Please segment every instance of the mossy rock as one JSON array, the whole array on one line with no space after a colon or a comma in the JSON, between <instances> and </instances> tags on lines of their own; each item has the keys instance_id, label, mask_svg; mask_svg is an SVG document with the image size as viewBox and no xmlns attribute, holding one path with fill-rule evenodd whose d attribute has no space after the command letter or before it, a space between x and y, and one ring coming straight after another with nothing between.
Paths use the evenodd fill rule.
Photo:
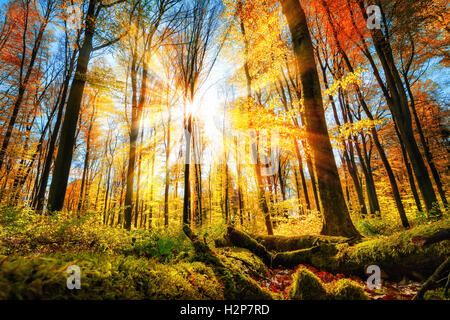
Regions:
<instances>
[{"instance_id":1,"label":"mossy rock","mask_svg":"<svg viewBox=\"0 0 450 320\"><path fill-rule=\"evenodd\" d=\"M369 298L365 291L363 286L352 280L348 279L339 279L336 283L332 284L330 291L331 298L338 300L368 300Z\"/></svg>"},{"instance_id":2,"label":"mossy rock","mask_svg":"<svg viewBox=\"0 0 450 320\"><path fill-rule=\"evenodd\" d=\"M327 298L327 293L325 288L323 284L317 276L312 272L305 268L301 267L294 273L293 279L293 283L289 293L289 298L293 300L323 300Z\"/></svg>"}]
</instances>

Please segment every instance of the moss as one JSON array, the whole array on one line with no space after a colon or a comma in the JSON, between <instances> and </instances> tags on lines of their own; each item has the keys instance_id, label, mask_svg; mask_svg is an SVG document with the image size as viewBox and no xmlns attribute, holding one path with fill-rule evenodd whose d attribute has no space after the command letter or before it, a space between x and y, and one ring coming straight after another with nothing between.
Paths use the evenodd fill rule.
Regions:
<instances>
[{"instance_id":1,"label":"moss","mask_svg":"<svg viewBox=\"0 0 450 320\"><path fill-rule=\"evenodd\" d=\"M252 237L246 233L235 229L232 227L228 227L227 232L227 237L230 241L230 242L236 246L248 249L249 250L260 257L266 265L270 265L272 261L272 254L262 245Z\"/></svg>"},{"instance_id":2,"label":"moss","mask_svg":"<svg viewBox=\"0 0 450 320\"><path fill-rule=\"evenodd\" d=\"M311 264L311 261L314 256L320 249L320 247L312 247L312 248L296 250L287 252L280 252L275 254L273 258L273 262L272 263L275 267L280 265L285 267L292 268L300 264Z\"/></svg>"},{"instance_id":3,"label":"moss","mask_svg":"<svg viewBox=\"0 0 450 320\"><path fill-rule=\"evenodd\" d=\"M241 248L232 247L229 248L218 250L218 253L228 259L232 265L236 266L245 274L251 277L257 277L261 278L265 277L268 271L267 267L261 259L257 256L248 250Z\"/></svg>"},{"instance_id":4,"label":"moss","mask_svg":"<svg viewBox=\"0 0 450 320\"><path fill-rule=\"evenodd\" d=\"M307 235L290 237L284 236L272 236L260 235L255 237L256 240L266 247L267 250L275 251L278 252L291 251L309 248L313 246L323 244L327 244L340 243L348 241L348 239L343 237L338 237L319 235Z\"/></svg>"},{"instance_id":5,"label":"moss","mask_svg":"<svg viewBox=\"0 0 450 320\"><path fill-rule=\"evenodd\" d=\"M366 277L365 271L367 266L372 265L378 265L385 276L394 281L405 275L415 277L419 274L425 277L430 275L445 259L450 253L450 241L446 240L426 247L420 248L415 247L411 244L411 240L414 236L421 235L427 236L432 234L441 228L450 228L450 218L427 225L419 226L406 231L396 233L390 236L381 236L363 241L354 245L346 243L328 244L320 244L320 249L311 256L311 259L303 263L311 265L319 269L334 273L343 273L356 275L362 277Z\"/></svg>"},{"instance_id":6,"label":"moss","mask_svg":"<svg viewBox=\"0 0 450 320\"><path fill-rule=\"evenodd\" d=\"M356 282L349 279L340 279L331 285L331 288L329 288L330 298L338 300L367 300L369 299L368 295L364 292L364 287Z\"/></svg>"},{"instance_id":7,"label":"moss","mask_svg":"<svg viewBox=\"0 0 450 320\"><path fill-rule=\"evenodd\" d=\"M225 257L220 257L215 251L210 248L207 243L201 240L197 235L193 233L189 226L184 225L183 230L186 235L191 241L194 247L196 254L194 259L204 262L211 267L219 280L223 284L224 290L224 298L231 300L267 300L275 298L267 289L261 287L252 279L242 274L236 265L232 263Z\"/></svg>"},{"instance_id":8,"label":"moss","mask_svg":"<svg viewBox=\"0 0 450 320\"><path fill-rule=\"evenodd\" d=\"M445 295L445 288L441 287L436 289L430 290L425 293L424 298L426 300L450 300L450 292L447 293L447 295Z\"/></svg>"},{"instance_id":9,"label":"moss","mask_svg":"<svg viewBox=\"0 0 450 320\"><path fill-rule=\"evenodd\" d=\"M348 271L355 271L364 272L357 269L374 263L387 273L393 276L401 274L416 272L428 275L434 271L437 266L450 254L450 246L448 240L422 248L415 247L411 244L411 240L414 236L421 235L425 236L430 235L435 232L440 228L446 228L450 227L450 220L448 219L429 225L420 226L407 231L397 233L387 237L385 236L363 242L351 247L345 245L341 245L337 258L342 266L344 262Z\"/></svg>"},{"instance_id":10,"label":"moss","mask_svg":"<svg viewBox=\"0 0 450 320\"><path fill-rule=\"evenodd\" d=\"M187 299L191 300L204 299L224 299L223 288L212 269L199 262L195 263L163 264L148 259L100 254L83 254L79 255L69 254L58 254L49 256L32 258L19 256L11 256L0 259L0 299L162 299ZM79 265L81 272L81 290L69 290L66 286L67 277L66 268L73 264Z\"/></svg>"},{"instance_id":11,"label":"moss","mask_svg":"<svg viewBox=\"0 0 450 320\"><path fill-rule=\"evenodd\" d=\"M293 300L322 300L326 299L327 295L326 289L323 284L317 276L306 268L300 267L295 273L293 277L293 283L289 293L289 298Z\"/></svg>"},{"instance_id":12,"label":"moss","mask_svg":"<svg viewBox=\"0 0 450 320\"><path fill-rule=\"evenodd\" d=\"M254 280L241 274L237 269L232 268L231 270L227 269L223 269L219 270L223 280L225 289L224 294L225 299L230 300L270 300L277 299L277 296L273 294L268 290L259 286Z\"/></svg>"}]
</instances>

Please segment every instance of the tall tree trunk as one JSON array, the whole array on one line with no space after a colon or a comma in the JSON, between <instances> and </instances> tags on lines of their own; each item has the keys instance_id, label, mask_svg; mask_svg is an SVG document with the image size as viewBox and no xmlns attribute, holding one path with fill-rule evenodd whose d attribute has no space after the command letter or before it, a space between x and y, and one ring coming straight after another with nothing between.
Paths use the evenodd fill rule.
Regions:
<instances>
[{"instance_id":1,"label":"tall tree trunk","mask_svg":"<svg viewBox=\"0 0 450 320\"><path fill-rule=\"evenodd\" d=\"M106 190L105 194L103 212L104 220L104 224L107 224L107 213L109 213L108 206L108 200L110 189L110 185L111 173L112 165L113 161L110 162L112 163L108 166L108 170L106 184Z\"/></svg>"},{"instance_id":2,"label":"tall tree trunk","mask_svg":"<svg viewBox=\"0 0 450 320\"><path fill-rule=\"evenodd\" d=\"M84 166L82 176L80 191L79 200L77 210L79 212L83 209L84 199L84 191L86 183L89 164L90 158L91 134L95 117L95 108L96 98L94 98L93 105L93 109L89 124L86 140L86 150L84 162Z\"/></svg>"},{"instance_id":3,"label":"tall tree trunk","mask_svg":"<svg viewBox=\"0 0 450 320\"><path fill-rule=\"evenodd\" d=\"M303 162L300 152L298 141L294 138L295 149L299 167L299 171L301 179L302 187L305 199L306 205L307 210L311 210L311 206L309 197L308 190L304 173Z\"/></svg>"},{"instance_id":4,"label":"tall tree trunk","mask_svg":"<svg viewBox=\"0 0 450 320\"><path fill-rule=\"evenodd\" d=\"M415 183L413 173L409 162L407 153L404 145L402 141L401 142L401 137L397 127L394 122L394 127L398 137L400 141L400 145L404 162L407 173L410 186L416 205L418 211L422 211L422 206L420 200Z\"/></svg>"},{"instance_id":5,"label":"tall tree trunk","mask_svg":"<svg viewBox=\"0 0 450 320\"><path fill-rule=\"evenodd\" d=\"M257 178L258 198L258 203L263 213L267 231L269 235L273 235L273 228L270 215L269 209L265 195L265 192L261 175L261 170L258 159L258 154L256 150L253 150L253 154L256 156L255 173ZM249 102L252 97L252 81L250 73L249 66L248 62L246 57L246 61L244 63L244 68L247 84L247 96ZM244 38L245 56L248 57L249 47L246 35L245 26L241 19L240 28L241 26L241 32ZM250 122L249 127L252 128L252 124Z\"/></svg>"},{"instance_id":6,"label":"tall tree trunk","mask_svg":"<svg viewBox=\"0 0 450 320\"><path fill-rule=\"evenodd\" d=\"M433 157L426 139L423 131L421 123L418 116L415 104L415 100L413 95L408 77L404 75L405 84L410 100L410 106L412 113L420 139L424 152L425 156L431 172L439 193L441 199L445 208L448 204L441 180L438 172L433 160Z\"/></svg>"},{"instance_id":7,"label":"tall tree trunk","mask_svg":"<svg viewBox=\"0 0 450 320\"><path fill-rule=\"evenodd\" d=\"M190 225L191 221L190 192L190 181L189 177L190 173L190 153L192 130L192 115L188 115L185 118L185 150L185 158L184 181L184 188L183 211L183 224Z\"/></svg>"},{"instance_id":8,"label":"tall tree trunk","mask_svg":"<svg viewBox=\"0 0 450 320\"><path fill-rule=\"evenodd\" d=\"M139 127L147 92L147 85L148 73L146 61L143 62L141 84L139 96L139 100L137 103L137 89L136 78L138 65L136 64L137 58L135 52L133 60L131 73L133 97L132 98L132 113L130 133L130 143L128 161L127 179L125 199L124 218L124 228L130 231L132 222L132 216L135 203L133 203L134 176L135 174L136 159L137 141L140 129ZM147 58L144 55L144 60Z\"/></svg>"},{"instance_id":9,"label":"tall tree trunk","mask_svg":"<svg viewBox=\"0 0 450 320\"><path fill-rule=\"evenodd\" d=\"M138 164L137 185L136 194L136 198L134 220L134 225L136 229L138 226L138 221L139 215L142 210L140 206L140 194L141 174L141 168L142 156L143 136L143 127L140 134L141 138L139 146L139 153L138 158L139 156Z\"/></svg>"},{"instance_id":10,"label":"tall tree trunk","mask_svg":"<svg viewBox=\"0 0 450 320\"><path fill-rule=\"evenodd\" d=\"M168 117L167 130L165 162L165 176L164 199L164 224L165 228L168 228L169 224L169 185L170 179L169 160L171 149L170 142L171 144L171 113L170 108L168 105L169 119Z\"/></svg>"},{"instance_id":11,"label":"tall tree trunk","mask_svg":"<svg viewBox=\"0 0 450 320\"><path fill-rule=\"evenodd\" d=\"M352 222L346 205L332 148L326 124L318 74L317 73L312 44L305 14L298 0L281 0L282 10L288 22L300 74L301 90L304 109L305 124L309 146L312 150L320 200L323 217L323 223L322 234L355 237L360 236Z\"/></svg>"},{"instance_id":12,"label":"tall tree trunk","mask_svg":"<svg viewBox=\"0 0 450 320\"><path fill-rule=\"evenodd\" d=\"M56 158L54 171L50 188L48 206L50 211L59 211L63 208L64 200L68 182L73 153L73 149L75 142L75 136L83 93L86 81L86 77L88 66L93 48L93 39L95 31L96 17L96 0L91 0L87 11L86 20L86 26L83 44L79 52L75 74L73 79L68 98L66 110L62 127L57 157Z\"/></svg>"},{"instance_id":13,"label":"tall tree trunk","mask_svg":"<svg viewBox=\"0 0 450 320\"><path fill-rule=\"evenodd\" d=\"M67 70L66 77L63 84L63 91L60 99L57 116L49 143L47 154L44 161L44 165L41 177L38 185L37 192L33 200L33 206L37 212L42 212L44 206L44 202L45 194L47 188L49 175L50 175L51 165L53 161L56 145L57 140L59 133L65 106L68 91L71 77L73 72L77 51L76 50L72 53Z\"/></svg>"},{"instance_id":14,"label":"tall tree trunk","mask_svg":"<svg viewBox=\"0 0 450 320\"><path fill-rule=\"evenodd\" d=\"M151 166L151 174L150 199L148 220L148 228L151 229L152 227L153 218L153 214L154 186L155 182L154 179L155 167L156 153L154 152L152 153ZM154 130L153 135L153 146L152 150L156 150L156 133Z\"/></svg>"},{"instance_id":15,"label":"tall tree trunk","mask_svg":"<svg viewBox=\"0 0 450 320\"><path fill-rule=\"evenodd\" d=\"M239 158L238 149L237 137L234 138L235 152L235 158L237 175L237 179L238 205L239 215L241 226L242 228L244 224L244 206L242 193L241 168L241 162L240 164L241 159ZM210 173L209 178L211 175Z\"/></svg>"}]
</instances>

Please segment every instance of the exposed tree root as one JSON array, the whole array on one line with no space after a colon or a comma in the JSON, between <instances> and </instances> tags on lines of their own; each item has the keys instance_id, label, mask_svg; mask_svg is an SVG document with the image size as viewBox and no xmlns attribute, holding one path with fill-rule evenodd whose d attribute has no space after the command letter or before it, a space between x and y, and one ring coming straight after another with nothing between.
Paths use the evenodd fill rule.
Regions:
<instances>
[{"instance_id":1,"label":"exposed tree root","mask_svg":"<svg viewBox=\"0 0 450 320\"><path fill-rule=\"evenodd\" d=\"M224 293L225 299L238 300L269 300L275 297L267 290L262 288L252 279L248 278L240 273L239 270L235 270L234 268L226 266L222 259L204 242L196 235L192 231L187 225L183 226L183 230L186 235L191 241L194 247L196 254L196 260L209 264L213 269L216 274L223 282L225 288Z\"/></svg>"},{"instance_id":2,"label":"exposed tree root","mask_svg":"<svg viewBox=\"0 0 450 320\"><path fill-rule=\"evenodd\" d=\"M421 300L423 299L426 292L431 289L436 287L437 286L441 276L442 275L450 272L450 257L448 257L436 270L427 280L422 287L417 293L413 299L414 300ZM450 277L450 273L449 275L446 277Z\"/></svg>"}]
</instances>

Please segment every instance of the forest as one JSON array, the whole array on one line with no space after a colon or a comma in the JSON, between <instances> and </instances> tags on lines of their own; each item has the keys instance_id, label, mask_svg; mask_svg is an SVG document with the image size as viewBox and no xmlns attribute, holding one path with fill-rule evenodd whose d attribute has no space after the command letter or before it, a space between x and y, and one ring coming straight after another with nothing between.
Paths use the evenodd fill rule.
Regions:
<instances>
[{"instance_id":1,"label":"forest","mask_svg":"<svg viewBox=\"0 0 450 320\"><path fill-rule=\"evenodd\" d=\"M0 0L0 300L449 300L450 276L449 158L450 0Z\"/></svg>"}]
</instances>

